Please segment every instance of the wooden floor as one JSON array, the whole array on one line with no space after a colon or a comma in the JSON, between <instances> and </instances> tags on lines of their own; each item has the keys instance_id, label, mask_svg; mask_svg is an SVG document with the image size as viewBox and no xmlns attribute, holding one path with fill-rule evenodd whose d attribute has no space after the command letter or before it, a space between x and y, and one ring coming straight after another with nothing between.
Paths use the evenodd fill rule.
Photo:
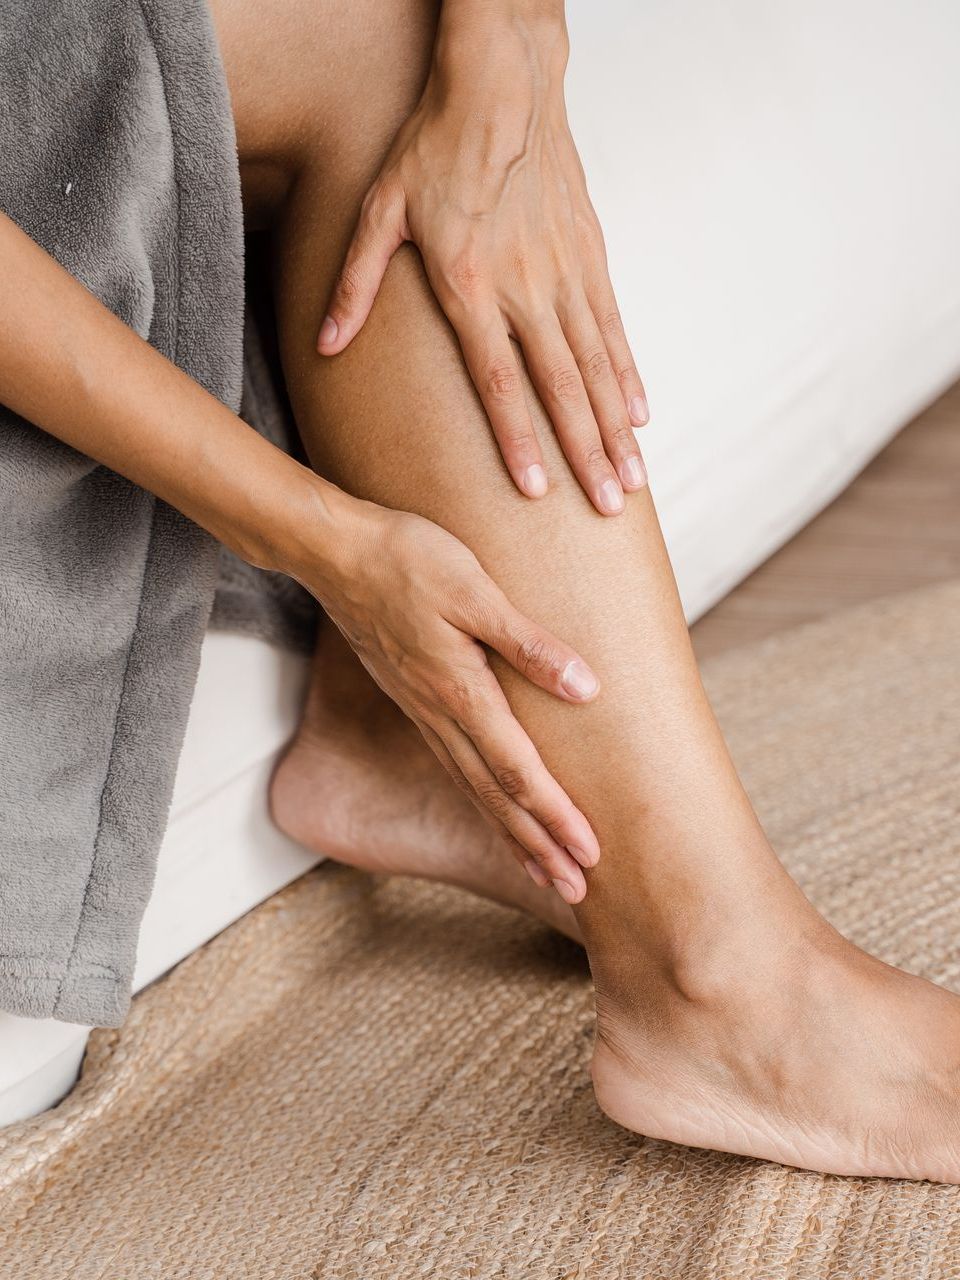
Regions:
<instances>
[{"instance_id":1,"label":"wooden floor","mask_svg":"<svg viewBox=\"0 0 960 1280\"><path fill-rule=\"evenodd\" d=\"M854 604L921 585L960 576L960 382L912 423L873 461L842 496L694 626L692 633L698 657L707 657Z\"/></svg>"}]
</instances>

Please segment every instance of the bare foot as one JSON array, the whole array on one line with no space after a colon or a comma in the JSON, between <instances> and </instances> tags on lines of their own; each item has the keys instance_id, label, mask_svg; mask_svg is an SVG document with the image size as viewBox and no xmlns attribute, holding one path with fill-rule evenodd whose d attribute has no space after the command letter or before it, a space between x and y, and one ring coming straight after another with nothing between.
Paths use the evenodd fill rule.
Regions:
<instances>
[{"instance_id":1,"label":"bare foot","mask_svg":"<svg viewBox=\"0 0 960 1280\"><path fill-rule=\"evenodd\" d=\"M960 998L938 986L888 966L847 942L810 909L806 917L768 927L699 982L688 972L679 984L654 979L638 1000L598 997L598 1027L593 1073L598 1104L614 1120L635 1132L688 1145L752 1156L826 1173L960 1182Z\"/></svg>"},{"instance_id":2,"label":"bare foot","mask_svg":"<svg viewBox=\"0 0 960 1280\"><path fill-rule=\"evenodd\" d=\"M598 1104L616 1123L648 1136L834 1174L960 1182L960 997L867 955L831 929L781 871L737 886L735 919L722 928L724 893L704 894L710 904L707 929L684 914L681 945L651 950L657 926L610 933L608 954L590 953L597 986L597 1037L592 1069ZM582 939L573 913L552 891L538 891L442 770L413 727L369 678L337 635L322 643L304 722L274 776L270 799L277 824L306 846L361 869L442 880L533 913L578 941Z\"/></svg>"},{"instance_id":3,"label":"bare foot","mask_svg":"<svg viewBox=\"0 0 960 1280\"><path fill-rule=\"evenodd\" d=\"M274 822L297 842L341 862L370 872L411 875L446 882L533 914L577 941L582 940L573 912L552 889L538 889L437 762L416 728L374 683L333 627L321 637L303 722L279 764L271 784L270 801Z\"/></svg>"}]
</instances>

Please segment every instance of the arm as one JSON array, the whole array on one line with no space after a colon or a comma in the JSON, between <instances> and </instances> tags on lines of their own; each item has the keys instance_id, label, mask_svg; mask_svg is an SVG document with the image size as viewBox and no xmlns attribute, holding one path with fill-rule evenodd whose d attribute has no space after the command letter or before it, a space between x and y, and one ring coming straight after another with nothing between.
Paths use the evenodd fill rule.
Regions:
<instances>
[{"instance_id":1,"label":"arm","mask_svg":"<svg viewBox=\"0 0 960 1280\"><path fill-rule=\"evenodd\" d=\"M532 856L552 878L568 863L567 842L595 859L600 853L587 821L553 780L513 715L485 657L486 643L556 696L577 703L595 694L597 681L573 651L514 610L465 546L429 521L353 499L273 446L128 328L7 218L0 213L0 401L53 435L165 499L252 563L291 574L316 596L359 653L370 674L417 724L443 744L467 733L485 764L467 783L499 810L502 832L521 862ZM514 821L490 789L490 777L507 776L512 768L535 780L526 810L513 803ZM476 692L469 726L457 693L467 686Z\"/></svg>"},{"instance_id":2,"label":"arm","mask_svg":"<svg viewBox=\"0 0 960 1280\"><path fill-rule=\"evenodd\" d=\"M649 420L645 394L626 339L607 268L603 238L566 117L563 84L568 48L562 0L444 0L431 73L416 111L400 131L367 198L318 339L318 350L327 356L341 352L365 321L392 253L407 239L419 247L432 288L459 338L464 357L514 482L529 497L542 496L548 484L518 371L516 341L574 473L599 512L611 516L624 508L623 493L643 488L647 478L633 432Z\"/></svg>"}]
</instances>

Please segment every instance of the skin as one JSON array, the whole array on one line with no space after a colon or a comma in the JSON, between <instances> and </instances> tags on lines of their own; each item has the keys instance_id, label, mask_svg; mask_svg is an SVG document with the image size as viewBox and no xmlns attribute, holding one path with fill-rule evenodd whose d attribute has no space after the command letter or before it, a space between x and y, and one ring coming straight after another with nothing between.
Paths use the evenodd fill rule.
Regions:
<instances>
[{"instance_id":1,"label":"skin","mask_svg":"<svg viewBox=\"0 0 960 1280\"><path fill-rule=\"evenodd\" d=\"M504 470L486 414L420 258L408 245L393 254L367 321L339 356L317 359L316 335L364 200L402 123L421 100L433 46L433 10L415 0L361 0L349 9L286 0L308 78L304 103L277 110L277 155L295 142L305 150L269 217L274 227L276 294L282 355L295 414L314 466L353 494L426 517L460 538L497 582L587 654L603 685L601 696L576 709L549 698L493 658L505 694L551 771L592 823L604 855L586 874L590 891L556 924L584 940L596 988L598 1022L593 1074L599 1104L617 1122L646 1134L837 1173L960 1180L960 1000L942 988L902 973L859 951L817 914L778 862L747 800L703 691L649 490L630 496L622 516L603 518L565 464L560 440L529 381L524 392L553 486L536 502L523 498ZM397 766L400 738L376 700L365 699L339 657L322 652L305 722L274 782L274 814L297 837L359 865L443 878L528 907L527 900L472 852L467 820L411 753ZM216 4L243 156L262 113L254 66L275 86L290 50L277 30L277 47L235 0ZM527 779L518 774L509 789L522 798ZM341 801L327 814L322 799L338 795Z\"/></svg>"},{"instance_id":2,"label":"skin","mask_svg":"<svg viewBox=\"0 0 960 1280\"><path fill-rule=\"evenodd\" d=\"M572 910L548 889L539 913L585 943L595 983L598 1019L593 1074L600 1107L637 1132L833 1172L960 1180L960 999L859 952L818 916L776 860L741 787L701 686L649 490L633 493L616 519L602 516L566 463L564 433L523 373L520 382L552 486L536 501L517 492L463 359L463 342L442 311L414 247L393 254L367 321L339 355L320 357L315 343L364 200L404 123L422 102L435 51L436 9L424 0L278 0L265 23L259 6L220 0L213 7L234 105L245 195L251 218L272 227L281 348L294 410L318 477L274 451L109 316L12 227L0 223L0 263L18 272L0 299L0 398L48 430L157 491L256 561L291 572L317 593L366 669L404 711L460 784L513 840L529 843L575 903ZM365 845L378 868L432 875L529 907L531 885L507 874L455 793L412 749L391 776L389 759L408 744L375 690L354 704L358 667L322 650L305 724L274 781L273 812L285 828L356 863ZM485 41L474 27L466 48L511 51L493 36L514 17L542 34L555 5L452 4L443 13L495 24ZM319 818L311 795L326 786L369 802L370 783L385 778L391 789L370 821L348 809ZM560 684L576 652L588 655L603 692L574 706ZM454 172L444 130L430 126L434 173ZM484 93L489 60L451 72ZM604 849L578 862L560 846L569 838ZM529 59L496 69L504 84L529 71ZM324 690L325 673L341 674L345 704ZM419 815L389 809L410 795ZM538 623L516 613L508 599L522 600ZM350 707L366 707L351 739ZM419 248L428 264L434 255L425 229ZM552 306L547 275L539 313ZM369 751L378 735L393 751Z\"/></svg>"},{"instance_id":3,"label":"skin","mask_svg":"<svg viewBox=\"0 0 960 1280\"><path fill-rule=\"evenodd\" d=\"M646 397L626 338L607 268L603 238L568 125L562 89L567 47L559 5L501 5L497 22L456 0L442 7L431 67L420 101L398 132L377 177L368 190L317 341L321 354L341 352L367 318L391 257L406 240L419 246L433 292L457 335L465 361L513 479L521 491L535 498L547 492L548 480L511 339L516 340L572 470L601 514L618 514L624 507L624 493L642 489L647 476L633 430L650 420Z\"/></svg>"},{"instance_id":4,"label":"skin","mask_svg":"<svg viewBox=\"0 0 960 1280\"><path fill-rule=\"evenodd\" d=\"M580 943L582 935L571 907L556 893L543 892L514 859L504 857L501 838L493 827L485 823L465 790L455 787L416 727L373 682L336 628L327 625L320 632L302 723L274 775L269 793L274 818L294 839L320 853L369 872L412 875L451 884L531 914Z\"/></svg>"},{"instance_id":5,"label":"skin","mask_svg":"<svg viewBox=\"0 0 960 1280\"><path fill-rule=\"evenodd\" d=\"M464 785L508 848L538 884L554 882L569 901L586 893L581 867L596 863L600 849L588 822L548 771L509 707L487 658L488 645L556 698L585 703L598 693L596 677L575 651L513 606L462 543L437 526L410 513L388 510L352 498L272 446L119 321L0 212L0 402L74 447L147 488L191 517L252 563L293 575L317 597L351 642L374 679L418 725ZM530 781L521 798L510 795L503 784L521 773Z\"/></svg>"}]
</instances>

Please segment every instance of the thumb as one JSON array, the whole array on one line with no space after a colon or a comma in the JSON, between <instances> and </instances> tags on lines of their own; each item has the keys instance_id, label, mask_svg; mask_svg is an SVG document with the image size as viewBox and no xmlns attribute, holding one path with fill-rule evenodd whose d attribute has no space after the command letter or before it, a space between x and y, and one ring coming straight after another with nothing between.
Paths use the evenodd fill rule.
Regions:
<instances>
[{"instance_id":1,"label":"thumb","mask_svg":"<svg viewBox=\"0 0 960 1280\"><path fill-rule=\"evenodd\" d=\"M561 641L548 630L526 617L513 606L499 588L494 587L483 622L471 628L476 638L498 652L518 671L533 683L564 700L572 702L590 702L599 691L599 681L588 665L572 648Z\"/></svg>"},{"instance_id":2,"label":"thumb","mask_svg":"<svg viewBox=\"0 0 960 1280\"><path fill-rule=\"evenodd\" d=\"M322 355L334 355L343 350L363 326L372 307L391 257L407 237L402 193L389 194L383 185L376 183L369 192L363 203L358 224L335 284L326 315L318 334L317 349Z\"/></svg>"}]
</instances>

